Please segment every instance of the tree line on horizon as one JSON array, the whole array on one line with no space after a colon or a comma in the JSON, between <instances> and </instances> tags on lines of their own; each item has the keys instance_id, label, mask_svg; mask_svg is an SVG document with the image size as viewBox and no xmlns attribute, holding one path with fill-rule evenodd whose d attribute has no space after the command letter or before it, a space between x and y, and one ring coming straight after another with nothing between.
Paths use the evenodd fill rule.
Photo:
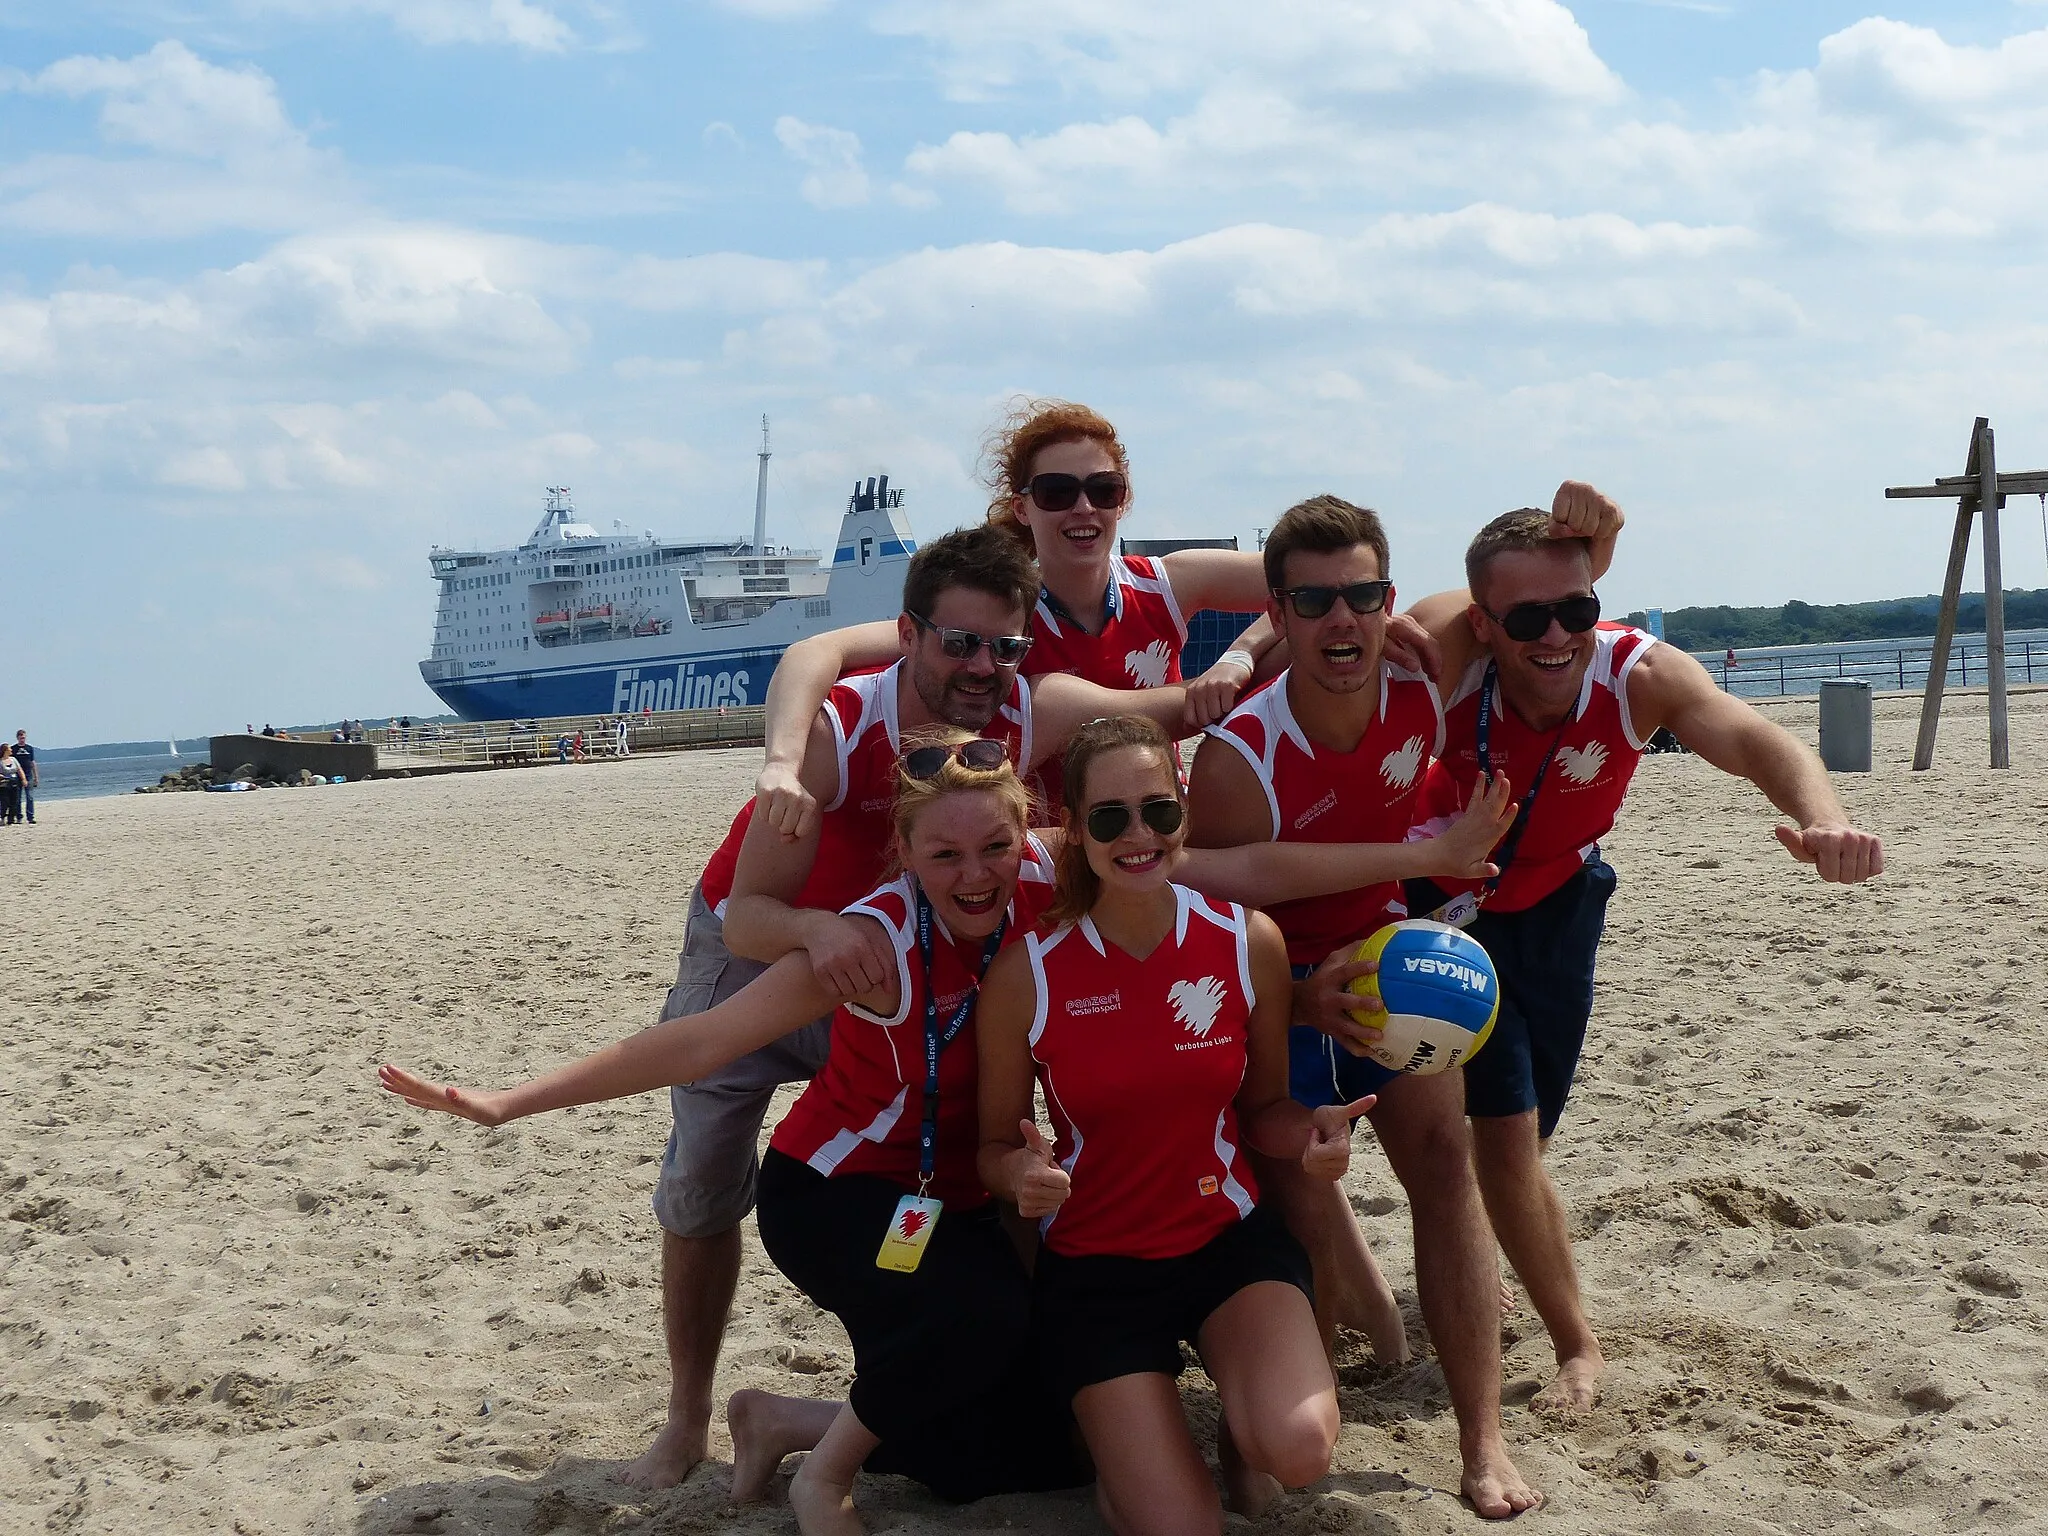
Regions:
<instances>
[{"instance_id":1,"label":"tree line on horizon","mask_svg":"<svg viewBox=\"0 0 2048 1536\"><path fill-rule=\"evenodd\" d=\"M1930 636L1934 633L1940 602L1938 594L1926 596L1837 605L1815 605L1794 599L1778 607L1707 606L1666 610L1664 617L1664 638L1688 652ZM2008 631L2048 627L2048 589L2006 591L2004 620ZM1965 593L1959 599L1957 633L1983 634L1985 594ZM1623 622L1641 627L1647 616L1640 609L1625 616Z\"/></svg>"}]
</instances>

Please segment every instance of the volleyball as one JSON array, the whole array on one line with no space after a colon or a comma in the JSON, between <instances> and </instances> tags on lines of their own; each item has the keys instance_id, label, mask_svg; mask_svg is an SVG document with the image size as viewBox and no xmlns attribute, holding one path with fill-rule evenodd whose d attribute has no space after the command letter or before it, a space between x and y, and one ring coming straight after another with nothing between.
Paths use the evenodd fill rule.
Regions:
<instances>
[{"instance_id":1,"label":"volleyball","mask_svg":"<svg viewBox=\"0 0 2048 1536\"><path fill-rule=\"evenodd\" d=\"M1368 1002L1368 1008L1351 1011L1357 1022L1383 1031L1379 1039L1365 1048L1369 1056L1391 1070L1427 1076L1462 1064L1483 1046L1498 1016L1500 984L1485 948L1462 929L1419 918L1388 925L1361 942L1350 959L1377 961L1379 972L1352 980L1347 990Z\"/></svg>"}]
</instances>

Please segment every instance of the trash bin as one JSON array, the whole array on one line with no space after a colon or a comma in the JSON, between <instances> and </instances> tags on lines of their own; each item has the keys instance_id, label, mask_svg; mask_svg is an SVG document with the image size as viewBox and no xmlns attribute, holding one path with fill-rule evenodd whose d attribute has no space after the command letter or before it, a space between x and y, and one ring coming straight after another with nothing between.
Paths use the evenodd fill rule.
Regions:
<instances>
[{"instance_id":1,"label":"trash bin","mask_svg":"<svg viewBox=\"0 0 2048 1536\"><path fill-rule=\"evenodd\" d=\"M1819 701L1819 752L1824 765L1829 771L1866 773L1872 771L1872 688L1867 681L1841 679L1821 681Z\"/></svg>"}]
</instances>

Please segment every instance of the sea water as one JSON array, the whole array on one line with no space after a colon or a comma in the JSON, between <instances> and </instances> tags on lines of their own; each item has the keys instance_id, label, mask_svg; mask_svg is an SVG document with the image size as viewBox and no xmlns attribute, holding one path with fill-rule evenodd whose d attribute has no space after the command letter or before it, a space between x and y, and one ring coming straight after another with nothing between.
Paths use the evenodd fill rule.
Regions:
<instances>
[{"instance_id":1,"label":"sea water","mask_svg":"<svg viewBox=\"0 0 2048 1536\"><path fill-rule=\"evenodd\" d=\"M175 772L201 758L160 753L151 755L60 760L38 759L41 783L35 794L39 802L128 793L143 785L154 785L164 773Z\"/></svg>"}]
</instances>

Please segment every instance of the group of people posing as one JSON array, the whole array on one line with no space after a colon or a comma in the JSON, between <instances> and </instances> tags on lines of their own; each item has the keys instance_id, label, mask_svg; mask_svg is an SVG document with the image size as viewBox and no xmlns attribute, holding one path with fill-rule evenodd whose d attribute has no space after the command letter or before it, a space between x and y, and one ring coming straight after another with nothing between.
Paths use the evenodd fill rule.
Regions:
<instances>
[{"instance_id":1,"label":"group of people posing","mask_svg":"<svg viewBox=\"0 0 2048 1536\"><path fill-rule=\"evenodd\" d=\"M41 784L35 749L28 741L26 730L17 730L12 743L0 741L0 825L35 824L35 791Z\"/></svg>"},{"instance_id":2,"label":"group of people posing","mask_svg":"<svg viewBox=\"0 0 2048 1536\"><path fill-rule=\"evenodd\" d=\"M1339 1185L1362 1116L1409 1198L1419 1305L1458 1419L1463 1492L1479 1516L1504 1519L1542 1502L1502 1438L1499 1251L1504 1251L1555 1344L1558 1372L1534 1406L1567 1415L1593 1405L1604 1360L1580 1299L1562 1204L1541 1160L1568 1095L1593 1000L1594 953L1616 877L1599 855L1645 745L1659 728L1759 789L1790 821L1776 835L1826 880L1862 881L1883 867L1877 838L1853 828L1815 755L1646 633L1602 621L1595 588L1623 523L1619 508L1585 484L1485 524L1467 549L1467 587L1397 610L1387 535L1371 510L1322 495L1286 511L1258 554L1190 550L1154 560L1115 553L1132 477L1115 428L1085 406L1041 401L1015 413L993 445L989 520L929 541L909 563L899 620L806 639L776 669L761 778L693 891L677 981L655 1026L521 1087L486 1093L383 1068L384 1084L414 1104L488 1123L669 1086L675 1120L656 1189L672 1391L667 1426L625 1476L646 1487L676 1482L707 1454L714 1367L740 1268L740 1224L751 1208L777 1268L847 1329L856 1371L844 1404L742 1391L727 1404L737 1499L764 1496L786 1454L808 1451L788 1494L805 1536L860 1530L852 1493L860 1470L905 1473L950 1500L1093 1483L1103 1519L1121 1534L1220 1531L1224 1500L1243 1514L1325 1475L1340 1427L1329 1349L1338 1325L1364 1332L1381 1361L1408 1359L1405 1323ZM1405 1077L1371 1060L1350 951L1384 924L1412 915L1465 924L1495 959L1502 1007L1489 1044L1461 1070ZM1263 613L1213 668L1182 679L1186 617L1202 609ZM1181 1408L1184 1345L1216 1385L1221 1496ZM775 1088L809 1083L758 1157L756 1144ZM1201 735L1186 773L1175 739Z\"/></svg>"}]
</instances>

